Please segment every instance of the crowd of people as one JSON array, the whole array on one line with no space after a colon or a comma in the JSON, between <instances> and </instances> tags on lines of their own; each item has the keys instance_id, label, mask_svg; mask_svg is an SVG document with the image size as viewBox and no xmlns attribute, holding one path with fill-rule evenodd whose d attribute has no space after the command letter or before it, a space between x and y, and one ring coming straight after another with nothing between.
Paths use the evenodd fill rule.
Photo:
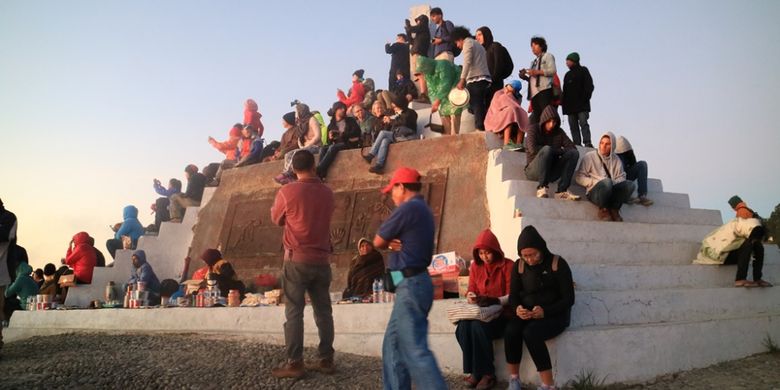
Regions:
<instances>
[{"instance_id":1,"label":"crowd of people","mask_svg":"<svg viewBox=\"0 0 780 390\"><path fill-rule=\"evenodd\" d=\"M384 47L391 58L387 89L379 90L361 68L354 72L347 92L338 89L326 123L321 113L296 100L280 122L285 131L280 140L266 144L259 106L254 99L245 100L243 121L231 126L224 142L209 136L208 143L225 156L223 160L201 169L192 164L185 166L186 187L174 177L166 185L154 178L153 189L160 197L154 203L155 223L144 229L132 204L123 209L123 221L112 227L116 234L105 245L112 259L120 248L132 250L132 269L125 286L142 283L150 293L150 305L185 294L180 284L190 273L191 258L185 259L180 280L159 280L145 251L135 249L142 234L159 230L162 222L181 222L187 207L200 205L205 186L218 185L225 170L271 161L284 161L282 173L272 179L281 185L271 209L272 221L283 228L284 257L281 280L284 292L286 361L271 373L277 377L301 377L307 369L330 373L335 369L333 342L334 334L331 302L330 223L334 208L333 192L324 182L340 151L364 148L369 172L383 175L391 144L419 139L418 113L409 107L412 101L427 102L440 117L443 135L458 135L464 108L474 114L476 130L499 134L506 149L526 153L525 177L538 183L535 197L577 201L582 197L569 189L575 183L585 188L585 198L598 207L599 220L620 222L622 204L653 205L648 196L648 163L638 160L628 139L606 131L593 146L588 122L594 85L588 69L580 64L580 53L572 52L565 58L568 71L560 83L554 58L542 36L530 38L532 59L528 68L519 69L518 77L526 83L528 107L523 109L523 82L509 79L515 67L508 49L496 41L489 26L478 27L474 37L468 29L444 19L443 9L435 8L405 23L405 31ZM460 320L454 333L462 351L466 385L486 390L496 385L493 340L503 338L511 389L520 389L519 368L524 344L539 373L543 389L555 389L551 360L545 342L563 332L569 324L575 291L568 262L549 250L543 236L532 226L525 227L517 239L517 261L510 260L488 228L477 237L469 270L467 302L483 307L499 305L502 313L491 321ZM412 168L400 167L383 190L397 206L372 239L361 238L349 271L344 297L366 297L372 293L372 283L379 277L396 296L382 347L385 388L446 388L427 340L428 316L434 295L428 268L433 251L434 224L431 211L420 194L422 176ZM0 307L7 317L35 294L51 295L63 303L69 286L58 282L65 275L73 274L73 284L91 284L94 267L110 266L88 232L75 233L59 268L51 263L33 272L22 248L16 244L16 217L0 203L0 260L9 267L0 267ZM698 262L708 264L737 264L736 287L771 287L762 277L764 228L759 217L736 196L729 201L737 217L705 238ZM216 279L223 295L237 289L243 297L247 289L218 249L210 248L201 255L204 266L192 272L191 280ZM303 361L303 315L308 294L320 336L317 363L306 367ZM450 91L468 90L468 107L451 102ZM570 138L562 128L558 107L568 116ZM753 281L746 280L751 255L753 260ZM386 260L380 252L383 248L391 252ZM555 193L550 193L550 185L557 182Z\"/></svg>"}]
</instances>

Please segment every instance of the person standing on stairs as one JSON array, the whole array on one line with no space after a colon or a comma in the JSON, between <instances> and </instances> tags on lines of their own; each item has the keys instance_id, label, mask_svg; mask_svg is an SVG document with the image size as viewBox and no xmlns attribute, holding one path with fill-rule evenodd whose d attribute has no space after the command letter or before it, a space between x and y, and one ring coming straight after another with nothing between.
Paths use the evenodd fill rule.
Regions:
<instances>
[{"instance_id":1,"label":"person standing on stairs","mask_svg":"<svg viewBox=\"0 0 780 390\"><path fill-rule=\"evenodd\" d=\"M410 54L410 68L412 75L412 80L415 81L419 92L419 99L424 102L429 102L425 75L418 72L418 67L417 63L420 57L427 57L431 42L431 38L429 26L429 19L427 15L421 14L414 19L416 25L412 26L408 18L405 21L405 27L406 35L411 39Z\"/></svg>"},{"instance_id":2,"label":"person standing on stairs","mask_svg":"<svg viewBox=\"0 0 780 390\"><path fill-rule=\"evenodd\" d=\"M549 184L560 178L554 198L577 201L581 198L568 190L579 159L579 153L572 142L560 127L560 119L554 106L547 106L541 116L540 122L532 125L526 135L525 143L526 155L526 165L524 170L527 180L538 181L536 198L549 198L548 189Z\"/></svg>"},{"instance_id":3,"label":"person standing on stairs","mask_svg":"<svg viewBox=\"0 0 780 390\"><path fill-rule=\"evenodd\" d=\"M545 342L561 334L570 325L571 308L574 303L575 295L572 274L568 263L561 257L550 252L544 239L533 226L526 226L518 237L517 248L520 259L514 262L509 297L509 307L515 315L509 320L504 337L506 358L510 377L508 390L520 390L519 367L521 361L523 343L526 346L539 373L542 385L539 389L548 390L555 389L551 360Z\"/></svg>"},{"instance_id":4,"label":"person standing on stairs","mask_svg":"<svg viewBox=\"0 0 780 390\"><path fill-rule=\"evenodd\" d=\"M627 202L636 188L634 183L626 180L626 174L619 158L614 152L613 146L616 142L614 133L608 132L601 136L598 149L588 152L583 158L575 177L576 182L586 188L588 199L594 204L599 207L598 218L603 221L609 221L622 222L623 220L619 212L622 204Z\"/></svg>"},{"instance_id":5,"label":"person standing on stairs","mask_svg":"<svg viewBox=\"0 0 780 390\"><path fill-rule=\"evenodd\" d=\"M592 148L590 129L588 122L589 117L589 113L591 109L590 102L594 89L593 81L588 69L580 64L580 57L578 53L572 52L566 58L566 64L569 70L564 77L561 99L563 114L568 116L569 128L575 145Z\"/></svg>"},{"instance_id":6,"label":"person standing on stairs","mask_svg":"<svg viewBox=\"0 0 780 390\"><path fill-rule=\"evenodd\" d=\"M2 351L3 343L3 339L2 334L3 324L6 320L3 313L5 303L4 294L5 289L11 284L11 276L9 273L8 260L9 250L16 242L17 219L15 214L5 209L2 199L0 199L0 352Z\"/></svg>"},{"instance_id":7,"label":"person standing on stairs","mask_svg":"<svg viewBox=\"0 0 780 390\"><path fill-rule=\"evenodd\" d=\"M198 172L198 168L194 164L190 164L185 168L185 172L187 180L187 187L185 193L178 193L171 196L170 209L171 222L181 222L185 211L187 207L195 206L199 206L201 201L206 182L206 178L203 174Z\"/></svg>"},{"instance_id":8,"label":"person standing on stairs","mask_svg":"<svg viewBox=\"0 0 780 390\"><path fill-rule=\"evenodd\" d=\"M628 140L622 136L617 137L615 152L621 160L625 172L627 180L632 181L636 180L638 188L637 191L638 197L632 197L626 202L630 204L640 204L644 206L650 206L654 203L651 199L647 198L648 186L648 166L646 161L637 161L632 146Z\"/></svg>"},{"instance_id":9,"label":"person standing on stairs","mask_svg":"<svg viewBox=\"0 0 780 390\"><path fill-rule=\"evenodd\" d=\"M465 88L469 91L469 111L473 112L475 123L475 130L484 132L485 128L484 122L488 106L488 98L492 80L488 65L486 52L482 45L477 42L471 35L470 31L466 27L458 26L451 34L453 40L458 48L462 50L463 63L459 81L456 87L461 90Z\"/></svg>"},{"instance_id":10,"label":"person standing on stairs","mask_svg":"<svg viewBox=\"0 0 780 390\"><path fill-rule=\"evenodd\" d=\"M519 71L519 77L524 80L528 81L529 87L528 99L531 101L531 115L530 120L532 124L537 123L541 120L539 115L543 115L546 107L550 105L556 98L553 86L554 80L557 75L557 71L554 56L547 52L548 47L545 38L539 36L531 37L531 50L535 57L531 64L529 69L524 68Z\"/></svg>"},{"instance_id":11,"label":"person standing on stairs","mask_svg":"<svg viewBox=\"0 0 780 390\"><path fill-rule=\"evenodd\" d=\"M409 49L410 51L407 34L399 33L396 37L396 42L392 44L388 42L385 46L385 52L391 56L391 62L388 81L388 89L391 89L396 80L397 74L400 71L404 79L410 79L410 62Z\"/></svg>"}]
</instances>

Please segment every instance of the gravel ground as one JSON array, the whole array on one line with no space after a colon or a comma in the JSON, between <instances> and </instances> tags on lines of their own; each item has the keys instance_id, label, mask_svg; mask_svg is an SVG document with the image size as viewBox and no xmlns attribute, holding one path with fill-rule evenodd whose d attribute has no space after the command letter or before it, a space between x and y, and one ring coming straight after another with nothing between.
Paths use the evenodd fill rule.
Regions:
<instances>
[{"instance_id":1,"label":"gravel ground","mask_svg":"<svg viewBox=\"0 0 780 390\"><path fill-rule=\"evenodd\" d=\"M310 372L301 380L277 380L270 375L270 370L284 359L283 347L237 337L187 334L123 334L80 333L33 338L6 344L0 360L0 389L58 389L62 388L97 389L109 388L222 389L381 389L381 359L338 353L336 359L338 370L333 376ZM780 354L761 354L737 361L725 363L706 368L665 376L641 385L610 385L608 390L726 389L780 389ZM448 375L446 379L451 389L466 389L460 382L461 375ZM305 359L314 359L314 350L306 348ZM505 383L495 388L505 388Z\"/></svg>"}]
</instances>

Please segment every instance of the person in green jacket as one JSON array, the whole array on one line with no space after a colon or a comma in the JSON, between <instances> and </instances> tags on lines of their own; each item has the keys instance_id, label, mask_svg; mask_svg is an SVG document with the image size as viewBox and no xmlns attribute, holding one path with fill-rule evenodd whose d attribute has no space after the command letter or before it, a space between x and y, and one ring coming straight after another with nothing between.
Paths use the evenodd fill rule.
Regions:
<instances>
[{"instance_id":1,"label":"person in green jacket","mask_svg":"<svg viewBox=\"0 0 780 390\"><path fill-rule=\"evenodd\" d=\"M6 318L10 318L10 314L15 310L25 310L28 297L36 295L40 289L31 276L32 270L31 266L26 263L20 263L17 268L16 274L16 278L12 284L5 290L5 300L6 298L5 312Z\"/></svg>"}]
</instances>

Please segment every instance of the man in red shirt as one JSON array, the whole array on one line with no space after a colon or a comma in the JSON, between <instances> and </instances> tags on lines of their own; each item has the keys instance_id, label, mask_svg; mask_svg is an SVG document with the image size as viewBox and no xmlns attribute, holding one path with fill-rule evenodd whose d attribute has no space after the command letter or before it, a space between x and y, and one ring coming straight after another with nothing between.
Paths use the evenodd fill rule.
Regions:
<instances>
[{"instance_id":1,"label":"man in red shirt","mask_svg":"<svg viewBox=\"0 0 780 390\"><path fill-rule=\"evenodd\" d=\"M334 206L334 196L330 188L323 184L316 174L313 154L307 150L300 150L292 157L292 167L299 181L283 186L277 193L271 212L271 218L274 223L284 227L283 240L285 252L282 274L282 286L284 291L286 320L284 327L287 361L280 366L272 370L272 376L279 378L301 378L305 372L303 361L303 311L305 304L304 295L308 292L319 332L320 341L318 349L320 359L318 363L307 368L329 374L334 371L333 354L334 329L329 289L332 279L329 257L332 250L330 239L330 227Z\"/></svg>"}]
</instances>

